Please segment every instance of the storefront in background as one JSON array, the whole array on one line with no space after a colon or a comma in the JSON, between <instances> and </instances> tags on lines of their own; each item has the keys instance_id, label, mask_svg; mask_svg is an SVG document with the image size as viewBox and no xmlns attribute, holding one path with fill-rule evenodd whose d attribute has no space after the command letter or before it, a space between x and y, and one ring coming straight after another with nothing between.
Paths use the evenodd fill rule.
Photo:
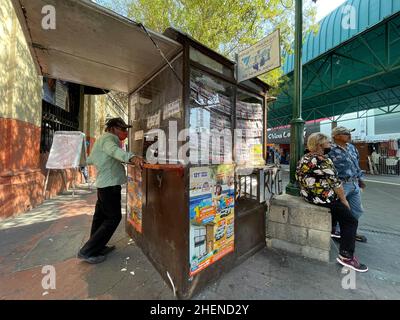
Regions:
<instances>
[{"instance_id":1,"label":"storefront in background","mask_svg":"<svg viewBox=\"0 0 400 320\"><path fill-rule=\"evenodd\" d=\"M374 174L393 175L400 175L400 153L399 149L400 143L400 113L384 114L382 110L376 109L368 110L368 117L359 118L356 113L347 114L342 116L336 125L340 126L344 126L351 129L356 129L352 134L352 142L356 147L360 156L360 165L361 169L368 173ZM324 119L321 123L321 131L329 136L331 135L332 122Z\"/></svg>"},{"instance_id":2,"label":"storefront in background","mask_svg":"<svg viewBox=\"0 0 400 320\"><path fill-rule=\"evenodd\" d=\"M290 140L291 130L290 125L286 126L271 128L267 129L267 159L268 163L272 163L289 164L290 160ZM320 122L323 119L318 119L320 120L306 122L304 130L304 141L305 145L310 134L320 131Z\"/></svg>"}]
</instances>

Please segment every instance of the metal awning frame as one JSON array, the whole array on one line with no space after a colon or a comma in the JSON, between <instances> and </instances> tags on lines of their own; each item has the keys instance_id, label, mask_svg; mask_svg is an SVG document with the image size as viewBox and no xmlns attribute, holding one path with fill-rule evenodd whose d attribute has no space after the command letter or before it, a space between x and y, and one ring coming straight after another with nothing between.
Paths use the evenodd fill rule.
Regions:
<instances>
[{"instance_id":1,"label":"metal awning frame","mask_svg":"<svg viewBox=\"0 0 400 320\"><path fill-rule=\"evenodd\" d=\"M35 1L37 6L42 5L42 0L28 0L32 2L27 3L23 0L11 0L21 26L37 71L39 75L45 76L89 86L98 87L102 89L110 89L115 90L115 88L101 86L97 86L93 83L89 83L68 78L56 77L44 71L42 65L44 57L57 54L68 58L69 53L61 51L56 48L42 46L40 42L36 39L32 40L32 33L29 24L33 23L37 24L38 20L34 20L28 21L29 11L24 7L25 3L29 5ZM91 15L92 14L101 14L104 19L101 23L109 21L117 22L130 27L138 27L132 31L138 33L140 28L140 34L149 34L149 43L153 39L156 44L162 43L167 45L171 44L170 48L176 48L173 54L171 49L166 58L169 62L181 54L183 49L181 44L163 35L147 29L145 29L143 25L118 14L91 1L87 0L64 0L65 2L70 1L71 5L81 6L85 10L83 14ZM146 75L141 76L143 72L135 74L134 79L139 79L137 84L130 79L120 80L135 83L129 90L117 90L128 94L135 91L145 83L150 78L165 68L168 64L154 46L153 57L159 54L159 64L156 69L150 70ZM78 59L81 63L96 64L97 72L101 67L101 61L95 60L91 60L91 56L80 56L77 54L74 58ZM114 66L107 64L105 70L114 69L115 74L128 77L130 70L119 69L117 64ZM49 0L47 4L54 4L61 3L56 0ZM37 19L38 13L33 14ZM41 58L37 57L40 52ZM142 57L146 60L146 55ZM35 4L29 7L35 7ZM60 8L56 7L57 11ZM97 77L94 74L93 78ZM38 33L36 31L36 38Z\"/></svg>"},{"instance_id":2,"label":"metal awning frame","mask_svg":"<svg viewBox=\"0 0 400 320\"><path fill-rule=\"evenodd\" d=\"M354 108L339 108L340 104L361 97L370 98L369 93L374 93L378 96L390 91L400 97L400 93L395 89L400 83L400 33L397 29L400 25L400 12L391 16L369 29L359 34L307 63L303 67L303 116L305 120L313 120L317 117L330 117L340 116L347 112L359 112L360 108L367 109L367 104L352 104ZM270 105L268 116L268 127L274 127L288 124L291 119L293 99L293 71L287 75L289 79L276 102ZM367 42L374 42L374 48ZM381 102L386 99L379 97ZM343 64L343 69L337 66Z\"/></svg>"}]
</instances>

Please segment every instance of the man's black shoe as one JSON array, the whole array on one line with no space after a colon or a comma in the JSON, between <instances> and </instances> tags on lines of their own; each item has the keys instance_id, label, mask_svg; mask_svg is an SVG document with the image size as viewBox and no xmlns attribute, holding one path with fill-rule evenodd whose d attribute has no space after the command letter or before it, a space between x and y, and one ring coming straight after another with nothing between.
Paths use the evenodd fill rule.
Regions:
<instances>
[{"instance_id":1,"label":"man's black shoe","mask_svg":"<svg viewBox=\"0 0 400 320\"><path fill-rule=\"evenodd\" d=\"M110 245L112 246L105 246L100 252L101 255L106 255L112 251L116 248L115 245Z\"/></svg>"},{"instance_id":2,"label":"man's black shoe","mask_svg":"<svg viewBox=\"0 0 400 320\"><path fill-rule=\"evenodd\" d=\"M355 238L356 241L365 243L367 242L367 238L365 236L357 234Z\"/></svg>"},{"instance_id":3,"label":"man's black shoe","mask_svg":"<svg viewBox=\"0 0 400 320\"><path fill-rule=\"evenodd\" d=\"M105 255L89 256L84 255L79 252L78 251L78 256L77 254L78 259L79 259L86 262L90 264L97 264L102 262L105 261L106 257Z\"/></svg>"}]
</instances>

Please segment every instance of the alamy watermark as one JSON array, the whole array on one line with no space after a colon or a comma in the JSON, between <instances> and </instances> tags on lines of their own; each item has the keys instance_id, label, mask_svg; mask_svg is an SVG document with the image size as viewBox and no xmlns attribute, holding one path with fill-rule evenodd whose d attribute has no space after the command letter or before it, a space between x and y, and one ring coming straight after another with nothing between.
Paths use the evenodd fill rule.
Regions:
<instances>
[{"instance_id":1,"label":"alamy watermark","mask_svg":"<svg viewBox=\"0 0 400 320\"><path fill-rule=\"evenodd\" d=\"M44 30L55 30L56 28L56 10L54 6L50 5L45 5L44 7L43 5L41 12L44 16L43 16L41 25Z\"/></svg>"},{"instance_id":2,"label":"alamy watermark","mask_svg":"<svg viewBox=\"0 0 400 320\"><path fill-rule=\"evenodd\" d=\"M350 29L355 30L356 28L357 23L356 8L352 5L345 5L342 9L342 18L341 25L343 29Z\"/></svg>"},{"instance_id":3,"label":"alamy watermark","mask_svg":"<svg viewBox=\"0 0 400 320\"><path fill-rule=\"evenodd\" d=\"M341 285L343 289L348 290L348 289L355 290L356 288L356 271L347 267L343 267L341 271L341 274L345 274L341 281Z\"/></svg>"},{"instance_id":4,"label":"alamy watermark","mask_svg":"<svg viewBox=\"0 0 400 320\"><path fill-rule=\"evenodd\" d=\"M205 128L188 128L178 131L177 125L177 121L169 121L168 133L161 129L152 129L146 132L144 136L146 146L145 155L146 161L151 164L163 164L170 163L205 165L232 164L233 158L238 165L244 165L249 162L253 163L263 159L262 142L263 128L241 129L224 129L220 130Z\"/></svg>"},{"instance_id":5,"label":"alamy watermark","mask_svg":"<svg viewBox=\"0 0 400 320\"><path fill-rule=\"evenodd\" d=\"M45 290L42 295L47 295L49 292L49 290L55 290L56 288L56 271L54 266L50 265L46 265L42 267L41 273L44 274L41 283L43 290Z\"/></svg>"}]
</instances>

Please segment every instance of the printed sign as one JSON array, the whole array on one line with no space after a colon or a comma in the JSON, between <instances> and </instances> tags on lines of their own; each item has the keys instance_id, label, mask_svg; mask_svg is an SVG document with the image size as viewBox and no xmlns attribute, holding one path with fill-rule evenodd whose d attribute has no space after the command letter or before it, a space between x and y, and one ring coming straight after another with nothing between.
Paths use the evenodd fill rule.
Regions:
<instances>
[{"instance_id":1,"label":"printed sign","mask_svg":"<svg viewBox=\"0 0 400 320\"><path fill-rule=\"evenodd\" d=\"M161 111L160 111L155 114L148 117L147 120L147 127L148 129L157 128L160 126L161 115Z\"/></svg>"},{"instance_id":2,"label":"printed sign","mask_svg":"<svg viewBox=\"0 0 400 320\"><path fill-rule=\"evenodd\" d=\"M265 73L281 66L280 39L279 29L274 32L251 47L243 51L238 54L238 83Z\"/></svg>"},{"instance_id":3,"label":"printed sign","mask_svg":"<svg viewBox=\"0 0 400 320\"><path fill-rule=\"evenodd\" d=\"M177 100L164 106L163 111L163 120L170 119L168 118L175 117L180 118L180 100Z\"/></svg>"},{"instance_id":4,"label":"printed sign","mask_svg":"<svg viewBox=\"0 0 400 320\"><path fill-rule=\"evenodd\" d=\"M86 165L86 153L85 134L81 132L75 131L55 131L51 148L48 159L46 165L46 169L61 169L76 168Z\"/></svg>"},{"instance_id":5,"label":"printed sign","mask_svg":"<svg viewBox=\"0 0 400 320\"><path fill-rule=\"evenodd\" d=\"M250 161L252 164L253 165L264 165L265 163L263 156L263 151L262 144L253 144L255 145L250 145Z\"/></svg>"},{"instance_id":6,"label":"printed sign","mask_svg":"<svg viewBox=\"0 0 400 320\"><path fill-rule=\"evenodd\" d=\"M134 139L135 141L140 140L142 140L144 135L144 131L142 130L138 131L136 131L134 135Z\"/></svg>"},{"instance_id":7,"label":"printed sign","mask_svg":"<svg viewBox=\"0 0 400 320\"><path fill-rule=\"evenodd\" d=\"M190 169L190 254L190 276L193 276L213 263L234 250L234 169L233 165L217 165L219 166L201 167L195 167Z\"/></svg>"}]
</instances>

